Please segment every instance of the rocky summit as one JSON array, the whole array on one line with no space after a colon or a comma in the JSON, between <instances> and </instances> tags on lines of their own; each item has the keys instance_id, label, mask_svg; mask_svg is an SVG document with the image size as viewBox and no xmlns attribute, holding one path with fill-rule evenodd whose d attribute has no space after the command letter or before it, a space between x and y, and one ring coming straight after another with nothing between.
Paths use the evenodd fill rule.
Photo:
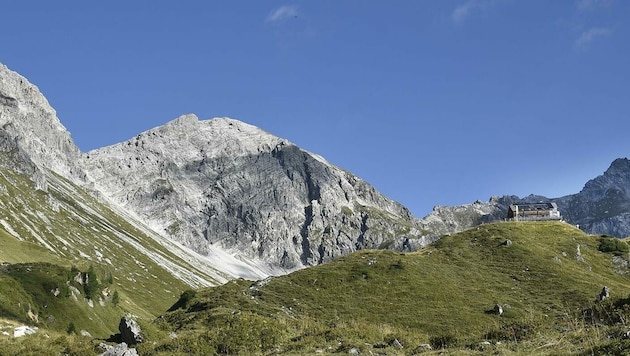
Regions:
<instances>
[{"instance_id":1,"label":"rocky summit","mask_svg":"<svg viewBox=\"0 0 630 356\"><path fill-rule=\"evenodd\" d=\"M567 221L580 226L584 231L595 234L606 234L618 237L625 237L630 236L630 161L626 158L620 158L613 161L609 168L601 175L587 182L579 193L555 199L559 208L565 211L563 215Z\"/></svg>"},{"instance_id":2,"label":"rocky summit","mask_svg":"<svg viewBox=\"0 0 630 356\"><path fill-rule=\"evenodd\" d=\"M195 115L184 115L164 125L147 131L125 142L89 152L84 155L83 166L92 188L139 216L158 232L180 242L202 254L211 256L216 246L245 258L266 263L272 268L287 270L318 264L360 249L389 247L401 249L413 249L432 241L432 237L421 231L418 222L406 208L379 193L370 185L356 176L329 163L321 157L258 128L230 118L199 120Z\"/></svg>"},{"instance_id":3,"label":"rocky summit","mask_svg":"<svg viewBox=\"0 0 630 356\"><path fill-rule=\"evenodd\" d=\"M73 142L69 133L56 116L56 112L36 87L21 76L0 63L0 153L2 153L1 165L28 175L37 183L37 187L45 189L45 170L50 170L65 176L77 178L82 175L80 169L76 164L80 156L80 152L77 146Z\"/></svg>"}]
</instances>

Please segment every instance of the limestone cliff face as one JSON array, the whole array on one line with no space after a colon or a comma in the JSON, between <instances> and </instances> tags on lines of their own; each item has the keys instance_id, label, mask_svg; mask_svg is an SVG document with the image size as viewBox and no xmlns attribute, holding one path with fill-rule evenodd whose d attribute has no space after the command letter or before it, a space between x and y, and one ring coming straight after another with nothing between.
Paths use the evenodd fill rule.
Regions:
<instances>
[{"instance_id":1,"label":"limestone cliff face","mask_svg":"<svg viewBox=\"0 0 630 356\"><path fill-rule=\"evenodd\" d=\"M320 263L362 248L394 247L411 249L431 242L431 237L423 237L416 220L406 208L382 195L361 179L328 163L322 158L253 126L228 118L200 120L193 115L185 115L165 125L145 132L126 142L89 152L84 157L84 167L94 188L150 223L157 231L183 243L201 253L206 253L209 246L218 245L247 258L257 259L288 270Z\"/></svg>"},{"instance_id":2,"label":"limestone cliff face","mask_svg":"<svg viewBox=\"0 0 630 356\"><path fill-rule=\"evenodd\" d=\"M0 64L0 152L2 156L0 163L7 167L27 174L35 180L39 188L45 189L45 168L61 175L79 178L83 175L76 165L81 153L72 140L68 132L59 121L56 114L38 88L17 73Z\"/></svg>"}]
</instances>

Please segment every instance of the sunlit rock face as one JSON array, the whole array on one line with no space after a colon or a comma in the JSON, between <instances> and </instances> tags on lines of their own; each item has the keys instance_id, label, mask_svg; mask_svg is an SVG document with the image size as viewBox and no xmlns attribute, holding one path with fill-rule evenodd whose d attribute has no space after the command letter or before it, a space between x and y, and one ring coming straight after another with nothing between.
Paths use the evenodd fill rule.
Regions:
<instances>
[{"instance_id":1,"label":"sunlit rock face","mask_svg":"<svg viewBox=\"0 0 630 356\"><path fill-rule=\"evenodd\" d=\"M129 141L89 152L84 157L84 166L95 189L142 217L157 230L204 254L210 245L218 245L248 258L258 259L286 270L317 264L362 248L395 247L401 249L416 248L431 241L432 237L423 236L415 219L406 208L379 193L371 186L352 174L330 164L321 157L303 150L289 142L248 124L229 118L202 120L193 115L186 115L164 125L142 133Z\"/></svg>"},{"instance_id":2,"label":"sunlit rock face","mask_svg":"<svg viewBox=\"0 0 630 356\"><path fill-rule=\"evenodd\" d=\"M2 155L0 163L6 167L32 176L41 188L45 188L45 179L43 175L46 169L74 179L81 179L83 175L77 163L80 156L80 151L71 138L68 132L56 116L56 112L51 107L46 99L34 85L17 73L0 64L0 151Z\"/></svg>"},{"instance_id":3,"label":"sunlit rock face","mask_svg":"<svg viewBox=\"0 0 630 356\"><path fill-rule=\"evenodd\" d=\"M584 187L579 193L555 199L566 220L574 224L578 224L584 231L595 234L606 234L618 237L625 237L630 236L630 161L626 157L615 160L603 174L587 182Z\"/></svg>"}]
</instances>

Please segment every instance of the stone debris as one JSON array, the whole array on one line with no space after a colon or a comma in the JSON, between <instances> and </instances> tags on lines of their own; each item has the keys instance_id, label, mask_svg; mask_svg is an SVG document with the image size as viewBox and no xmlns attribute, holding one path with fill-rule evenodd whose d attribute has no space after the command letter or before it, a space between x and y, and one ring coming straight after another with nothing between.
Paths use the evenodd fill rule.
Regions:
<instances>
[{"instance_id":1,"label":"stone debris","mask_svg":"<svg viewBox=\"0 0 630 356\"><path fill-rule=\"evenodd\" d=\"M138 351L134 348L129 348L125 342L123 342L114 346L108 345L104 343L99 344L99 347L106 351L99 356L138 356Z\"/></svg>"},{"instance_id":2,"label":"stone debris","mask_svg":"<svg viewBox=\"0 0 630 356\"><path fill-rule=\"evenodd\" d=\"M576 259L581 262L585 262L585 260L582 255L581 253L580 244L577 244L576 247L577 252L576 253Z\"/></svg>"}]
</instances>

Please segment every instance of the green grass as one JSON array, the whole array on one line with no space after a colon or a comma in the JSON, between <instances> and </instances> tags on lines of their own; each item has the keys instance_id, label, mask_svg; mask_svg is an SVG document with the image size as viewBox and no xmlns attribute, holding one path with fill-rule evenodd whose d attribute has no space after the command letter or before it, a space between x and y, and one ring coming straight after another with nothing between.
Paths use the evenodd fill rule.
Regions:
<instances>
[{"instance_id":1,"label":"green grass","mask_svg":"<svg viewBox=\"0 0 630 356\"><path fill-rule=\"evenodd\" d=\"M51 251L35 243L27 241L21 241L12 236L2 229L0 229L0 261L8 263L33 262L53 262L59 264L63 264L68 263L63 259L51 253Z\"/></svg>"},{"instance_id":2,"label":"green grass","mask_svg":"<svg viewBox=\"0 0 630 356\"><path fill-rule=\"evenodd\" d=\"M140 246L193 273L204 275L188 262L181 259L76 185L50 172L47 191L35 190L34 184L29 178L4 168L0 167L0 263L6 266L0 276L0 318L6 318L62 332L66 330L70 321L74 320L77 330L85 329L97 337L106 337L117 331L119 317L128 311L146 320L151 320L174 303L182 292L191 287L174 276L150 257L138 251L135 246ZM85 273L92 265L101 281L107 280L111 291L117 291L118 301L116 307L109 304L102 308L96 300L93 307L88 306L84 288L79 288L82 294L77 302L67 298L43 299L50 284L56 283L60 285L66 283L65 274L73 265ZM25 318L29 306L41 316L38 323ZM33 273L17 274L17 267L29 265ZM103 288L88 291L98 295ZM55 323L46 323L54 318Z\"/></svg>"},{"instance_id":3,"label":"green grass","mask_svg":"<svg viewBox=\"0 0 630 356\"><path fill-rule=\"evenodd\" d=\"M377 250L360 251L331 262L259 283L239 279L218 287L192 291L148 256L138 253L134 246L142 246L188 269L192 267L84 191L60 177L52 174L47 191L33 191L33 182L20 175L0 167L0 263L0 326L26 324L41 327L38 335L17 339L0 336L0 354L95 354L97 342L115 332L119 318L127 310L139 316L147 342L138 346L140 354L287 354L346 353L354 347L364 353L413 354L425 344L447 348L448 352L467 354L585 354L598 353L623 354L630 345L619 337L630 317L630 270L619 262L619 258L628 259L627 244L597 236L589 236L567 224L552 222L486 224L456 235L446 237L417 252L406 254ZM85 287L72 280L77 271L87 272L92 265L100 285L86 288L96 297L105 287L118 294L118 304L104 297L103 306L96 300L88 306ZM353 212L386 219L396 219L375 209L355 205ZM604 285L610 287L612 299L599 303L594 301ZM88 330L95 339L66 334L66 330ZM490 312L497 303L505 308L502 317ZM410 228L402 221L396 234ZM58 297L50 291L60 289ZM82 293L72 298L75 289Z\"/></svg>"},{"instance_id":4,"label":"green grass","mask_svg":"<svg viewBox=\"0 0 630 356\"><path fill-rule=\"evenodd\" d=\"M3 282L3 289L10 285L12 293L5 291L1 294L5 299L2 304L4 309L1 315L27 324L45 328L49 330L65 331L72 322L78 332L83 329L87 329L91 334L102 336L109 336L115 328L124 311L112 303L111 296L105 296L102 291L113 286L105 284L102 277L98 278L99 282L98 292L91 298L92 305L88 304L83 286L73 279L77 271L47 263L27 263L19 264L5 265L0 276ZM28 317L28 311L37 316L36 321Z\"/></svg>"},{"instance_id":5,"label":"green grass","mask_svg":"<svg viewBox=\"0 0 630 356\"><path fill-rule=\"evenodd\" d=\"M87 336L71 335L53 331L47 330L44 332L39 332L33 335L17 338L0 336L0 354L4 356L19 356L26 355L49 356L67 355L82 356L89 356L101 354L105 351L98 347L99 341ZM17 325L7 323L6 327Z\"/></svg>"},{"instance_id":6,"label":"green grass","mask_svg":"<svg viewBox=\"0 0 630 356\"><path fill-rule=\"evenodd\" d=\"M157 344L141 346L141 350L148 353L180 354L193 353L244 353L248 352L302 354L325 352L348 352L352 347L367 352L411 353L423 344L447 345L451 351L470 353L498 352L503 353L569 353L578 354L585 348L593 350L609 342L607 332L618 325L614 322L596 322L583 316L585 310L594 310L600 307L594 300L605 284L610 288L613 300L621 300L630 294L629 277L615 273L611 254L598 251L599 237L587 235L567 224L556 222L487 224L440 240L431 246L414 253L405 254L376 250L361 251L328 263L256 284L241 279L221 286L190 293L167 313L156 320L156 326L165 331L175 331L179 338L156 340ZM505 310L501 317L490 312L499 303ZM607 311L611 315L626 307L623 303ZM578 243L584 263L576 258ZM402 344L404 349L397 349L394 339ZM503 243L508 239L513 243L508 246ZM486 340L491 344L479 346Z\"/></svg>"}]
</instances>

